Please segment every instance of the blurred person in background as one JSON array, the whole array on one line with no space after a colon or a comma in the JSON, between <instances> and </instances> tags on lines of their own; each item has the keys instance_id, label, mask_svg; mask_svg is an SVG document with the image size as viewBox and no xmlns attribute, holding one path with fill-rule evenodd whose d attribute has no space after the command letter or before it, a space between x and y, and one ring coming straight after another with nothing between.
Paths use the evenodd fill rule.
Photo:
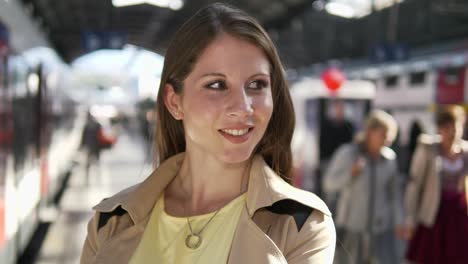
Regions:
<instances>
[{"instance_id":1,"label":"blurred person in background","mask_svg":"<svg viewBox=\"0 0 468 264\"><path fill-rule=\"evenodd\" d=\"M259 23L242 11L216 2L203 8L183 24L172 39L166 53L157 102L157 149L158 167L145 181L103 201L95 207L96 213L88 226L88 232L80 263L289 263L293 264L320 263L332 263L335 244L335 231L330 212L324 202L311 193L297 189L289 184L292 167L291 143L295 121L293 107L281 62L273 43Z\"/></svg>"},{"instance_id":2,"label":"blurred person in background","mask_svg":"<svg viewBox=\"0 0 468 264\"><path fill-rule=\"evenodd\" d=\"M410 131L410 136L408 146L408 156L406 159L406 164L405 168L406 174L409 174L409 170L411 167L411 162L415 151L418 144L418 140L420 136L424 131L423 131L420 123L416 122L412 124Z\"/></svg>"},{"instance_id":3,"label":"blurred person in background","mask_svg":"<svg viewBox=\"0 0 468 264\"><path fill-rule=\"evenodd\" d=\"M321 156L320 168L321 172L325 172L333 155L338 148L344 144L352 141L355 132L353 123L346 119L344 102L338 99L336 99L331 102L330 106L332 110L330 115L325 118L325 120L320 128L320 158ZM324 199L334 215L336 212L336 205L339 194L339 192L327 192L322 190L324 197Z\"/></svg>"},{"instance_id":4,"label":"blurred person in background","mask_svg":"<svg viewBox=\"0 0 468 264\"><path fill-rule=\"evenodd\" d=\"M153 141L151 140L153 140L152 136L154 132L155 128L155 110L154 112L155 106L155 102L154 100L150 98L146 98L146 99L140 101L137 106L138 112L138 120L140 125L140 129L142 134L144 138L148 143Z\"/></svg>"},{"instance_id":5,"label":"blurred person in background","mask_svg":"<svg viewBox=\"0 0 468 264\"><path fill-rule=\"evenodd\" d=\"M395 138L397 130L397 124L392 116L382 110L374 110L367 118L364 130L356 137L356 141L340 147L333 156L325 175L324 184L326 192L340 192L337 208L336 223L339 231L338 239L343 241L343 249L337 249L337 263L359 264L364 263L399 263L396 237L395 232L402 222L403 218L403 209L400 188L400 176L398 171L395 152L388 147Z\"/></svg>"},{"instance_id":6,"label":"blurred person in background","mask_svg":"<svg viewBox=\"0 0 468 264\"><path fill-rule=\"evenodd\" d=\"M88 111L87 114L85 126L82 133L81 140L80 148L82 149L84 157L85 177L86 177L85 181L87 185L89 184L91 171L92 166L100 175L100 159L101 153L104 149L108 149L112 147L117 139L107 134L104 129L100 122L96 119L90 111Z\"/></svg>"},{"instance_id":7,"label":"blurred person in background","mask_svg":"<svg viewBox=\"0 0 468 264\"><path fill-rule=\"evenodd\" d=\"M407 217L406 222L407 226L404 235L410 241L406 258L412 263L436 264L443 263L468 263L468 222L467 195L466 191L468 182L468 143L462 139L466 116L463 108L459 106L446 106L437 111L436 122L438 130L438 136L422 135L414 155L410 172L410 181L407 188L405 200L406 213Z\"/></svg>"},{"instance_id":8,"label":"blurred person in background","mask_svg":"<svg viewBox=\"0 0 468 264\"><path fill-rule=\"evenodd\" d=\"M88 109L85 126L82 133L80 145L84 155L84 166L86 171L85 176L86 177L85 181L88 186L89 183L90 171L92 166L99 170L99 164L100 154L102 149L99 142L98 135L102 129L101 125L91 113Z\"/></svg>"},{"instance_id":9,"label":"blurred person in background","mask_svg":"<svg viewBox=\"0 0 468 264\"><path fill-rule=\"evenodd\" d=\"M333 154L339 147L345 143L351 142L353 138L354 134L354 126L352 122L346 119L344 102L338 99L331 102L332 112L331 116L326 117L326 120L321 128L320 136L320 151L321 159L328 161L330 160Z\"/></svg>"}]
</instances>

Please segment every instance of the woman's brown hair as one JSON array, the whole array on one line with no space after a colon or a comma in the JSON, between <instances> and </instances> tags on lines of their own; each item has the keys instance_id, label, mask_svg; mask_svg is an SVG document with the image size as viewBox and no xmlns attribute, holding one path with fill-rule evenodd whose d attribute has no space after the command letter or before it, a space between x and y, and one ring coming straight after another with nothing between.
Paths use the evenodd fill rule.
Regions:
<instances>
[{"instance_id":1,"label":"woman's brown hair","mask_svg":"<svg viewBox=\"0 0 468 264\"><path fill-rule=\"evenodd\" d=\"M354 141L359 144L364 144L367 137L367 134L370 130L378 128L384 128L386 131L386 144L390 144L396 139L398 131L398 125L396 121L393 116L388 113L380 109L376 109L369 113L366 119L364 128L359 132L355 135Z\"/></svg>"},{"instance_id":2,"label":"woman's brown hair","mask_svg":"<svg viewBox=\"0 0 468 264\"><path fill-rule=\"evenodd\" d=\"M159 91L156 105L157 117L156 142L156 152L157 162L161 163L170 157L184 151L186 146L182 121L174 119L164 104L164 91L168 83L172 85L177 94L183 94L183 82L192 70L199 56L214 39L221 34L225 33L243 40L247 41L262 50L269 61L273 102L274 104L273 113L266 131L263 137L257 146L254 154L260 154L271 168L289 183L292 165L291 141L295 124L294 112L291 98L280 59L273 43L265 31L255 19L239 9L220 3L214 3L203 8L185 22L173 37L166 53Z\"/></svg>"},{"instance_id":3,"label":"woman's brown hair","mask_svg":"<svg viewBox=\"0 0 468 264\"><path fill-rule=\"evenodd\" d=\"M466 118L464 109L460 106L456 105L442 105L437 109L436 118L436 123L439 128L448 124L454 124L459 122L464 123Z\"/></svg>"}]
</instances>

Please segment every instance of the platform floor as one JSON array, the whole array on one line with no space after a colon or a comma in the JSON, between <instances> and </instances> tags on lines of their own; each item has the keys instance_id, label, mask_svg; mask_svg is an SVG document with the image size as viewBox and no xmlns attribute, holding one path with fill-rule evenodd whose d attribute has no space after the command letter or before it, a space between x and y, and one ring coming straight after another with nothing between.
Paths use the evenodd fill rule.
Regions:
<instances>
[{"instance_id":1,"label":"platform floor","mask_svg":"<svg viewBox=\"0 0 468 264\"><path fill-rule=\"evenodd\" d=\"M67 188L56 211L52 210L47 217L52 218L52 224L43 243L36 262L40 264L65 264L78 263L83 243L87 233L86 226L93 213L91 208L101 200L125 188L141 181L148 176L152 168L150 155L147 155L147 144L137 132L131 132L123 130L116 144L112 149L104 151L101 156L100 167L92 167L90 173L90 182L86 186L85 175L85 170L80 163L73 171ZM82 161L82 156L77 160Z\"/></svg>"}]
</instances>

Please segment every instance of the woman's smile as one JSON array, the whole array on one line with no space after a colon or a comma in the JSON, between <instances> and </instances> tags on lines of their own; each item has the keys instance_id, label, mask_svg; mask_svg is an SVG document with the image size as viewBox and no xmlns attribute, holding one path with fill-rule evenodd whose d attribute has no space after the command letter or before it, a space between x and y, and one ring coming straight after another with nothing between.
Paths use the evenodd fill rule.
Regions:
<instances>
[{"instance_id":1,"label":"woman's smile","mask_svg":"<svg viewBox=\"0 0 468 264\"><path fill-rule=\"evenodd\" d=\"M220 129L219 131L222 136L232 143L236 144L240 144L245 142L248 141L254 129L253 125L252 127L242 128L236 129L232 128L226 129Z\"/></svg>"}]
</instances>

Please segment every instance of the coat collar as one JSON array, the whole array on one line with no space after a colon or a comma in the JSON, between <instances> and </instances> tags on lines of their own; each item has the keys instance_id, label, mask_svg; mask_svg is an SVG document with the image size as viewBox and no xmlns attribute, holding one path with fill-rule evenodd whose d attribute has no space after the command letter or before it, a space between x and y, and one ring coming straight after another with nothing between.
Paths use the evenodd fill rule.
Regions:
<instances>
[{"instance_id":1,"label":"coat collar","mask_svg":"<svg viewBox=\"0 0 468 264\"><path fill-rule=\"evenodd\" d=\"M418 137L419 143L420 143L426 146L434 148L436 153L440 152L439 151L438 149L441 143L441 136L437 134L436 135L422 134ZM468 141L462 140L459 141L454 144L464 152L468 152Z\"/></svg>"},{"instance_id":2,"label":"coat collar","mask_svg":"<svg viewBox=\"0 0 468 264\"><path fill-rule=\"evenodd\" d=\"M119 206L128 212L133 222L138 223L145 220L150 214L156 202L167 186L177 174L186 154L180 153L170 158L164 162L146 179L141 183L124 190L109 198L105 199L98 204L93 209L100 212L110 212L114 210ZM256 155L253 159L253 161L250 171L249 184L247 192L247 199L246 203L248 212L251 218L258 209L273 205L277 201L288 199L294 200L305 205L318 210L327 215L332 215L323 201L313 194L296 188L287 183L271 169L260 155Z\"/></svg>"},{"instance_id":3,"label":"coat collar","mask_svg":"<svg viewBox=\"0 0 468 264\"><path fill-rule=\"evenodd\" d=\"M294 187L285 181L272 170L260 155L256 155L254 158L251 170L250 169L249 185L247 193L247 206L250 217L259 209L270 206L281 200L290 199L312 208L316 209L327 215L332 215L324 202L314 194Z\"/></svg>"}]
</instances>

